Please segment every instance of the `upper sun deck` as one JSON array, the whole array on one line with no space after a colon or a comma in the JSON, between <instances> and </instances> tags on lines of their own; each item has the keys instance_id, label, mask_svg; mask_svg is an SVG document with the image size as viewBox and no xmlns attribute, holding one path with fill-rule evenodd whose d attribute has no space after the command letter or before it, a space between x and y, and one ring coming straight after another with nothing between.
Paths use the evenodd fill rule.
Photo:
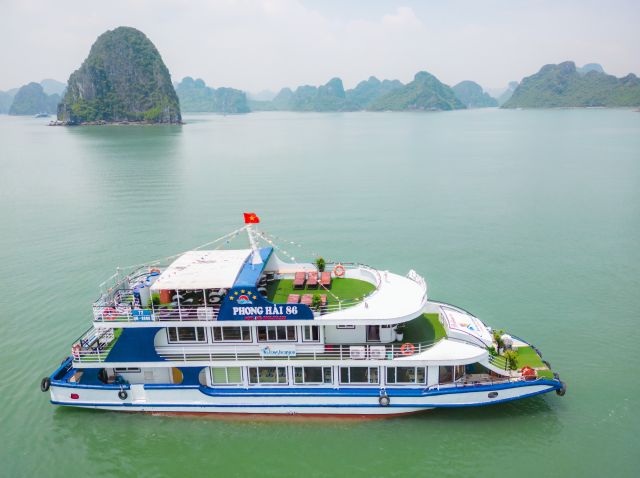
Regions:
<instances>
[{"instance_id":1,"label":"upper sun deck","mask_svg":"<svg viewBox=\"0 0 640 478\"><path fill-rule=\"evenodd\" d=\"M131 326L157 326L163 323L188 322L192 325L209 324L213 321L257 320L268 323L285 320L289 323L314 320L327 324L344 324L363 323L368 320L378 323L397 323L409 320L420 314L426 302L426 285L423 279L413 271L404 276L377 270L365 265L350 263L336 264L328 263L324 274L311 263L283 262L270 247L259 249L192 251L183 254L169 264L156 264L140 267L124 277L114 277L112 286L107 288L93 306L94 321L114 327Z\"/></svg>"}]
</instances>

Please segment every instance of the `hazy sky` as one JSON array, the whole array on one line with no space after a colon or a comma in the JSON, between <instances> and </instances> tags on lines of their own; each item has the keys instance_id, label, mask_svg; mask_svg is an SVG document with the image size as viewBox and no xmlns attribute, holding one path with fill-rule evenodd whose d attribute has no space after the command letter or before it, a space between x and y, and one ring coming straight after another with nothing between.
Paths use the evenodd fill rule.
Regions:
<instances>
[{"instance_id":1,"label":"hazy sky","mask_svg":"<svg viewBox=\"0 0 640 478\"><path fill-rule=\"evenodd\" d=\"M579 65L589 62L600 62L607 72L620 76L633 72L640 75L640 0L591 1L587 0L434 1L262 0L114 0L102 1L80 0L0 0L1 23L0 34L0 89L4 90L44 78L53 78L66 82L70 73L79 67L97 36L108 29L123 25L133 26L143 31L158 48L175 81L185 76L202 77L211 87L230 86L254 92L304 84L319 84L339 75L348 88L372 75L409 81L417 70L427 70L449 85L467 79L475 80L486 88L500 87L534 73L544 64L571 59Z\"/></svg>"}]
</instances>

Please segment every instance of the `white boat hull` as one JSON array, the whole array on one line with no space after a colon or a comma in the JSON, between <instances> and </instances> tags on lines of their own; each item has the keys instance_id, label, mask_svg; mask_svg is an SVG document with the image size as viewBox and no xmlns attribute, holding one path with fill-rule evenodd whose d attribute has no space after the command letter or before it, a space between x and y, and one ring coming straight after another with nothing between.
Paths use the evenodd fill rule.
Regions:
<instances>
[{"instance_id":1,"label":"white boat hull","mask_svg":"<svg viewBox=\"0 0 640 478\"><path fill-rule=\"evenodd\" d=\"M206 394L200 387L183 388L173 387L132 387L125 390L127 398L121 399L118 394L121 390L117 388L105 389L101 387L89 388L51 384L51 403L59 405L118 411L163 413L273 414L282 415L340 415L377 416L413 413L434 408L481 406L520 399L559 389L554 381L538 380L533 382L523 382L490 386L445 388L429 390L419 389L408 390L388 389L389 405L380 405L380 389L315 390L302 392L289 389L278 390L279 394L271 390L231 390L209 389Z\"/></svg>"}]
</instances>

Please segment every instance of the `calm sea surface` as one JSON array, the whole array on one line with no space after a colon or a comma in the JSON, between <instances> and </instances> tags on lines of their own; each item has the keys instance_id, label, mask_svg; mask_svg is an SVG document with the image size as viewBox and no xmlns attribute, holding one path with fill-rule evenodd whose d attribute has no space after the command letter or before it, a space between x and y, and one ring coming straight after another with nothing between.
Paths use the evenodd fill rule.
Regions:
<instances>
[{"instance_id":1,"label":"calm sea surface","mask_svg":"<svg viewBox=\"0 0 640 478\"><path fill-rule=\"evenodd\" d=\"M640 325L640 113L624 110L569 110L523 111L478 110L427 114L358 113L336 114L259 113L242 116L187 115L185 126L51 128L41 119L0 116L0 360L3 370L0 386L0 476L233 476L298 477L343 476L636 476L640 466L640 391L638 346ZM51 372L69 352L71 342L90 326L91 306L99 283L121 266L174 254L215 238L240 226L243 210L259 213L266 231L305 245L283 247L298 259L313 251L331 258L351 259L403 273L413 267L428 279L430 297L466 307L488 323L524 337L538 346L569 387L564 399L553 394L490 408L439 410L409 417L376 421L287 419L283 420L229 420L125 414L55 408L39 390L40 379Z\"/></svg>"}]
</instances>

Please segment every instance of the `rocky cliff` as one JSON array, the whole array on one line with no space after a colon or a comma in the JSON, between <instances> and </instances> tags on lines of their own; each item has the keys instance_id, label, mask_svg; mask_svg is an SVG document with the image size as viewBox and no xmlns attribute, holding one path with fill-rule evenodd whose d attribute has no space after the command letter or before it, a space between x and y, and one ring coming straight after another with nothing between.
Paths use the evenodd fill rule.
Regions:
<instances>
[{"instance_id":1,"label":"rocky cliff","mask_svg":"<svg viewBox=\"0 0 640 478\"><path fill-rule=\"evenodd\" d=\"M101 35L92 46L89 55L79 68L70 76L64 98L58 109L58 120L74 124L99 121L112 122L122 122L141 121L153 123L181 123L181 117L179 101L170 79L170 74L154 44L141 32L131 27L119 27Z\"/></svg>"}]
</instances>

